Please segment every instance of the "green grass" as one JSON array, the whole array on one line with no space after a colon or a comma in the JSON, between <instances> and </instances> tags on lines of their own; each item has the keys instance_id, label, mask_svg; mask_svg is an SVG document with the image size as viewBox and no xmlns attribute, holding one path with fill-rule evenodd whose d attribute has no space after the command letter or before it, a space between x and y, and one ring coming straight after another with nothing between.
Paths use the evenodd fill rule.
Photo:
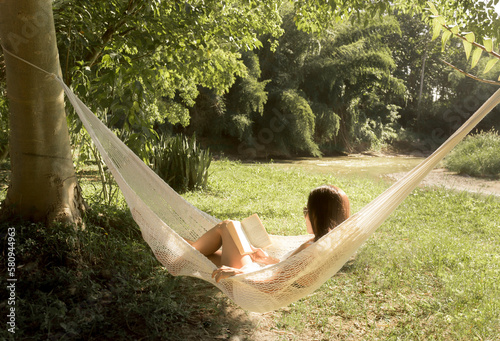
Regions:
<instances>
[{"instance_id":1,"label":"green grass","mask_svg":"<svg viewBox=\"0 0 500 341\"><path fill-rule=\"evenodd\" d=\"M355 259L311 296L273 314L273 318L277 328L291 332L300 340L302 335L319 335L320 339L337 338L372 339L430 339L451 340L496 339L500 337L500 284L500 257L497 250L500 246L500 202L497 198L457 193L440 189L430 190L416 189L361 249ZM271 166L257 165L242 165L227 162L216 164L212 178L212 192L192 193L187 198L198 206L222 218L240 218L257 211L271 232L281 234L304 233L304 223L300 208L304 205L309 189L328 182L342 187L351 199L354 213L384 190L389 184L361 179L339 178L316 174L308 174L295 170L281 171Z\"/></svg>"},{"instance_id":2,"label":"green grass","mask_svg":"<svg viewBox=\"0 0 500 341\"><path fill-rule=\"evenodd\" d=\"M110 208L94 204L85 231L71 232L66 228L48 229L27 224L18 227L20 264L25 264L18 272L23 291L17 291L20 310L18 335L27 339L65 338L100 339L213 339L238 335L243 339L258 339L256 330L266 331L274 340L495 340L500 338L500 254L500 199L434 189L416 189L363 246L352 261L313 294L277 311L260 316L256 323L256 315L245 313L204 281L188 278L174 278L164 271L143 242L122 202ZM344 189L351 200L354 213L388 187L389 183L357 178L341 178L266 165L218 161L211 164L208 190L183 194L187 199L201 209L221 219L239 219L258 212L270 233L288 235L306 232L302 211L310 189L325 183L334 184ZM87 198L100 190L92 181L92 173L87 172L82 187Z\"/></svg>"},{"instance_id":3,"label":"green grass","mask_svg":"<svg viewBox=\"0 0 500 341\"><path fill-rule=\"evenodd\" d=\"M477 198L466 195L452 194L442 191L429 191L417 190L362 248L353 262L325 284L312 298L301 302L299 316L319 316L325 319L330 314L341 317L334 326L330 324L324 326L324 333L345 337L351 334L356 335L356 339L404 339L408 340L423 339L458 340L488 339L493 340L499 338L500 314L499 294L500 258L497 252L500 240L498 216L500 216L499 201L491 199ZM309 326L314 326L314 319L310 318Z\"/></svg>"},{"instance_id":4,"label":"green grass","mask_svg":"<svg viewBox=\"0 0 500 341\"><path fill-rule=\"evenodd\" d=\"M445 166L452 171L472 176L479 176L494 177L498 178L500 175L500 136L497 131L492 130L487 132L482 132L478 134L466 137L445 159Z\"/></svg>"}]
</instances>

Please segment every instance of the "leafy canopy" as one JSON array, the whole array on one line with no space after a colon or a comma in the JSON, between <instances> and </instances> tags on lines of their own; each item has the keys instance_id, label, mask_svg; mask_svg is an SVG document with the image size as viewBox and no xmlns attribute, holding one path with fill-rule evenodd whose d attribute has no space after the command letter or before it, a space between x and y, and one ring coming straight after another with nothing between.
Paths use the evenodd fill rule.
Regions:
<instances>
[{"instance_id":1,"label":"leafy canopy","mask_svg":"<svg viewBox=\"0 0 500 341\"><path fill-rule=\"evenodd\" d=\"M185 106L192 106L198 94L198 86L214 89L219 94L226 92L235 81L235 76L244 76L247 70L241 58L241 52L263 47L259 37L266 35L274 42L283 34L280 9L290 1L276 0L229 0L221 2L216 0L170 1L148 0L121 0L76 2L69 0L54 0L54 7L63 71L67 83L71 83L86 99L95 99L95 107L106 108L106 116L118 112L121 118L128 111L129 120L142 121L166 120L175 123L187 124L188 116ZM424 1L364 1L298 0L292 2L294 14L293 19L299 29L309 32L327 32L331 25L340 21L351 20L359 26L369 18L381 13L391 13L394 9L405 12L424 12L428 4ZM453 18L460 23L477 23L472 27L477 34L498 35L498 16L492 11L492 1L475 3L463 1L457 3L441 0L434 2L445 18Z\"/></svg>"},{"instance_id":2,"label":"leafy canopy","mask_svg":"<svg viewBox=\"0 0 500 341\"><path fill-rule=\"evenodd\" d=\"M67 81L84 97L95 103L95 109L104 107L107 115L129 116L128 120L167 121L187 124L187 112L179 103L191 106L198 93L197 85L212 88L221 93L227 91L234 82L236 76L246 74L246 69L241 59L240 51L256 49L262 45L258 37L266 33L272 38L281 35L280 18L276 1L196 1L192 2L145 0L124 0L75 2L67 0L56 0L53 5L58 33L63 72Z\"/></svg>"},{"instance_id":3,"label":"leafy canopy","mask_svg":"<svg viewBox=\"0 0 500 341\"><path fill-rule=\"evenodd\" d=\"M500 59L500 54L495 50L498 46L497 39L499 38L498 35L494 37L483 37L482 40L483 45L479 44L480 40L473 31L469 32L463 32L459 24L449 24L444 16L440 15L439 11L432 2L429 2L430 10L432 14L433 40L437 39L443 30L441 41L443 50L445 49L447 43L452 36L455 36L461 39L463 45L467 60L471 59L470 66L473 70L477 65L484 52L489 58L483 70L483 74L487 74L497 64ZM500 30L498 14L494 13L491 17L497 18L492 22L492 26ZM500 74L498 77L498 81L500 81ZM488 20L491 16L487 16Z\"/></svg>"}]
</instances>

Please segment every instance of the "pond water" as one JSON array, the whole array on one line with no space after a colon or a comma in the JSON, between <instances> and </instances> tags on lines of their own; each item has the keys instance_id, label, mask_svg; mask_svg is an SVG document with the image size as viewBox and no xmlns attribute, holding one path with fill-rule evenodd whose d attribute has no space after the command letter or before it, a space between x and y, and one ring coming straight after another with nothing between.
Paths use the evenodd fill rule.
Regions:
<instances>
[{"instance_id":1,"label":"pond water","mask_svg":"<svg viewBox=\"0 0 500 341\"><path fill-rule=\"evenodd\" d=\"M299 168L308 171L335 175L346 176L378 178L384 175L394 173L405 172L409 171L419 164L424 158L419 157L401 156L390 156L352 155L350 156L314 158L300 158L289 160L274 160L274 165L278 167L290 167Z\"/></svg>"}]
</instances>

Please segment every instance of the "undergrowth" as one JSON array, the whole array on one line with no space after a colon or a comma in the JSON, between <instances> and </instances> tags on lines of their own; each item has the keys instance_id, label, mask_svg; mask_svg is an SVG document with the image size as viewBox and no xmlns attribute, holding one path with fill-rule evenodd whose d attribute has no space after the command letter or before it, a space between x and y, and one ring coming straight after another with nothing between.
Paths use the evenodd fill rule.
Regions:
<instances>
[{"instance_id":1,"label":"undergrowth","mask_svg":"<svg viewBox=\"0 0 500 341\"><path fill-rule=\"evenodd\" d=\"M155 144L150 158L153 170L166 182L175 190L179 192L206 188L209 175L208 169L212 160L212 156L209 150L202 149L196 139L196 136L189 137L182 135L177 135L169 139L162 138Z\"/></svg>"},{"instance_id":2,"label":"undergrowth","mask_svg":"<svg viewBox=\"0 0 500 341\"><path fill-rule=\"evenodd\" d=\"M6 232L9 227L15 228L16 279L16 334L9 333L4 326L0 331L0 339L33 340L116 340L161 339L172 333L172 339L182 339L178 331L189 325L189 318L196 306L186 303L184 289L179 280L169 275L159 264L143 240L129 213L109 207L94 206L91 213L87 215L84 229L58 225L47 227L43 225L30 223L4 224L0 225L2 264L6 264ZM2 311L7 311L6 302L2 298ZM2 297L8 291L1 290Z\"/></svg>"},{"instance_id":3,"label":"undergrowth","mask_svg":"<svg viewBox=\"0 0 500 341\"><path fill-rule=\"evenodd\" d=\"M492 130L487 132L482 132L478 134L466 137L445 159L445 166L450 170L463 174L473 176L494 177L498 178L500 175L500 136L497 131Z\"/></svg>"}]
</instances>

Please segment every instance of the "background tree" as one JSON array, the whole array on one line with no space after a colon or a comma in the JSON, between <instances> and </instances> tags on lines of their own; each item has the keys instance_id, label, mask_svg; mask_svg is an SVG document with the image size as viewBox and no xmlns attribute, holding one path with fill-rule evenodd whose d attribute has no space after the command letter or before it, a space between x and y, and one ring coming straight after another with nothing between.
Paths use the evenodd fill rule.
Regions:
<instances>
[{"instance_id":1,"label":"background tree","mask_svg":"<svg viewBox=\"0 0 500 341\"><path fill-rule=\"evenodd\" d=\"M405 86L392 75L395 65L387 45L388 39L400 30L394 18L383 17L372 20L368 18L362 27L348 23L331 25L329 32L319 36L298 30L293 19L295 14L290 7L283 9L283 34L275 51L265 48L259 51L260 64L253 63L252 69L261 65L261 85L269 82L265 88L269 98L265 104L263 114L255 110L253 115L244 115L245 129L252 138L245 138L226 129L221 130L232 137L239 138L243 145L244 156L256 156L259 152L286 155L297 154L320 155L320 145L333 145L332 149L345 150L360 142L371 144L387 138L388 128L398 118L396 107L390 104L399 96L403 96ZM241 103L232 104L234 97L252 104L251 97L263 92L263 87L257 90L247 87L245 92L233 86L223 100L224 105L213 105L212 115L217 127L224 127L246 109ZM192 122L196 131L202 129L198 122ZM231 105L233 112L227 115L227 107Z\"/></svg>"},{"instance_id":2,"label":"background tree","mask_svg":"<svg viewBox=\"0 0 500 341\"><path fill-rule=\"evenodd\" d=\"M194 103L199 94L199 88L212 89L218 97L233 84L236 76L244 76L247 70L241 57L241 51L255 49L263 44L256 38L266 32L271 38L281 33L280 25L281 19L269 0L264 3L231 1L223 3L212 1L188 3L180 2L134 1L115 0L108 3L93 1L67 6L68 1L56 1L56 26L61 32L61 54L68 56L64 70L77 92L93 110L111 126L117 128L121 136L137 154L144 153L146 145L155 138L154 124L164 122L186 126L189 120L189 109Z\"/></svg>"},{"instance_id":3,"label":"background tree","mask_svg":"<svg viewBox=\"0 0 500 341\"><path fill-rule=\"evenodd\" d=\"M398 114L394 102L396 98L404 95L405 87L402 81L393 76L396 66L387 43L393 35L397 35L399 31L398 23L390 16L381 17L366 18L364 25L360 26L349 24L337 25L335 32L330 35L325 35L321 42L322 51L308 62L306 74L301 87L313 103L320 103L334 112L339 118L339 129L338 134L318 134L318 143L334 142L337 148L349 150L353 143L367 142L369 146L386 137L381 136L386 126L392 124ZM324 126L329 121L323 122L317 126Z\"/></svg>"},{"instance_id":4,"label":"background tree","mask_svg":"<svg viewBox=\"0 0 500 341\"><path fill-rule=\"evenodd\" d=\"M195 132L200 136L208 136L213 138L228 137L232 137L242 141L249 142L253 137L253 127L255 118L262 115L264 110L264 105L267 101L267 92L265 88L269 80L261 80L261 69L258 57L253 51L247 51L242 53L242 59L247 70L245 76L236 78L235 82L225 95L220 95L214 90L209 89L202 87L195 105L190 111L190 123L187 130L191 133Z\"/></svg>"},{"instance_id":5,"label":"background tree","mask_svg":"<svg viewBox=\"0 0 500 341\"><path fill-rule=\"evenodd\" d=\"M431 34L429 26L417 16L413 16L406 14L401 14L397 16L402 35L394 37L389 43L397 66L393 74L403 81L407 88L407 95L401 98L397 103L401 108L401 124L407 129L426 132L429 127L424 126L425 117L431 117L435 115L434 98L438 93L443 97L448 88L448 69L439 59L444 55L449 56L457 53L457 48L455 47L442 51L440 42L431 40Z\"/></svg>"},{"instance_id":6,"label":"background tree","mask_svg":"<svg viewBox=\"0 0 500 341\"><path fill-rule=\"evenodd\" d=\"M239 115L237 104L229 115L227 107L233 97L248 101L258 94L248 87L244 93L237 93L232 87L227 95L220 96L207 90L194 108L190 129L202 132L208 137L213 136L239 139L239 156L250 156L276 154L289 155L295 153L318 155L320 147L323 151L378 147L399 138L414 139L413 131L426 133L437 126L446 127L442 139L453 129L443 114L456 96L449 80L450 70L439 58L464 59L462 46L450 45L443 51L441 42L432 40L431 28L417 15L398 14L398 23L385 14L373 20L363 11L356 15L356 20L340 23L324 22L321 35L309 33L296 29L297 13L293 7L283 6L281 10L283 18L283 34L275 51L266 47L258 51L262 71L260 81L269 83L264 89L260 87L259 94L266 95L261 91L267 91L269 97L263 114ZM299 98L306 99L306 104L315 119L313 126L294 118L303 116L304 103ZM296 100L297 113L293 112L294 105L286 103L287 113L281 113L280 101L284 97L289 101ZM281 96L282 92L294 89L293 96ZM284 124L275 129L271 129L279 118ZM228 127L237 121L240 130ZM206 129L210 122L216 122L213 129ZM301 126L300 133L294 127L298 121ZM425 149L432 150L436 145L428 145ZM232 121L233 116L239 120Z\"/></svg>"},{"instance_id":7,"label":"background tree","mask_svg":"<svg viewBox=\"0 0 500 341\"><path fill-rule=\"evenodd\" d=\"M411 135L410 140L420 140L419 147L426 151L433 150L450 135L495 91L496 87L467 78L462 74L444 63L446 61L468 72L475 72L481 77L491 78L498 74L498 65L486 73L482 72L491 59L481 58L475 69L471 69L471 59L467 60L463 45L460 39L433 39L433 27L425 24L420 17L400 13L397 17L400 25L402 34L389 42L397 65L394 75L403 80L407 87L407 95L396 103L402 107L400 123ZM478 130L500 126L496 115L492 114L486 117L478 126ZM433 137L428 134L432 131L437 131L438 135Z\"/></svg>"}]
</instances>

